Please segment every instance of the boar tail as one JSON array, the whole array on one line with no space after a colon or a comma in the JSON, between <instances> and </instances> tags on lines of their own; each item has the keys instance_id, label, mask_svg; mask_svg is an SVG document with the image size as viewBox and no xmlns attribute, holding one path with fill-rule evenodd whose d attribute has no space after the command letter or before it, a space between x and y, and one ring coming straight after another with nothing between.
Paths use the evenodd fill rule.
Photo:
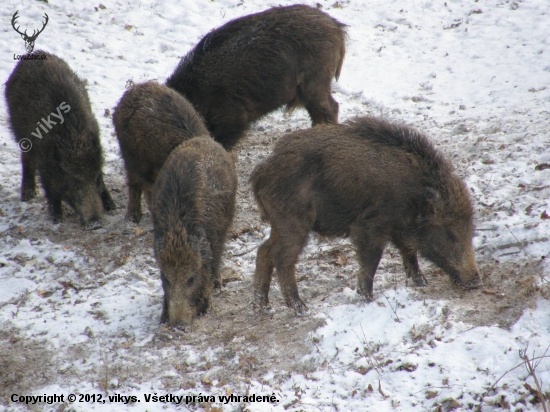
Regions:
<instances>
[{"instance_id":1,"label":"boar tail","mask_svg":"<svg viewBox=\"0 0 550 412\"><path fill-rule=\"evenodd\" d=\"M260 168L262 165L256 167L251 176L250 181L253 191L254 198L258 207L261 220L266 223L270 221L269 220L266 210L259 192L261 191L261 179L260 174L261 176Z\"/></svg>"},{"instance_id":2,"label":"boar tail","mask_svg":"<svg viewBox=\"0 0 550 412\"><path fill-rule=\"evenodd\" d=\"M345 44L345 38L341 38L340 51L340 55L334 77L337 82L339 79L344 60L345 56L346 49Z\"/></svg>"}]
</instances>

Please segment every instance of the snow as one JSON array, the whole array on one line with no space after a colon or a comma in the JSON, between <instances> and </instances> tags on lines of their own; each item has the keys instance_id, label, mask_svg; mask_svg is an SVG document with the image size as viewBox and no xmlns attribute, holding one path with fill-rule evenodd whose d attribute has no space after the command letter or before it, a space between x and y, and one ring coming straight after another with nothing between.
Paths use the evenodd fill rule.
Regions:
<instances>
[{"instance_id":1,"label":"snow","mask_svg":"<svg viewBox=\"0 0 550 412\"><path fill-rule=\"evenodd\" d=\"M367 112L410 124L425 132L452 161L470 189L476 208L477 229L474 240L478 261L533 265L537 285L545 291L550 245L550 169L535 167L550 162L550 45L548 0L460 0L434 1L378 0L308 1L349 26L346 58L334 95L340 106L340 121ZM444 410L472 410L484 400L482 411L497 410L509 403L513 410L536 411L524 382L535 388L534 380L522 365L519 350L526 350L530 358L544 356L550 344L550 304L543 293L508 330L494 325L474 326L467 317L455 318L446 299L421 299L406 285L393 286L382 274L392 266L383 260L375 284L375 301L365 305L348 286L313 309L310 316L325 322L306 338L311 351L299 361L316 369L312 372L270 371L231 389L236 394L276 395L279 403L247 403L249 411L390 411L431 410L441 404ZM84 249L33 235L35 228L61 235L67 226L50 224L42 196L30 206L19 202L20 154L9 129L5 100L0 100L0 328L25 341L38 342L58 361L56 383L32 387L22 395L105 393L87 374L101 375L109 361L140 369L161 365L153 378L109 381L115 392L142 400L123 407L133 411L158 411L181 406L144 401L144 394L167 394L163 382L186 375L160 361L174 359L192 369L203 370L208 362L221 369L222 346L217 345L202 353L191 343L156 350L162 291L154 258L132 254L120 265L100 266ZM292 1L250 0L103 2L104 7L79 0L54 2L10 3L0 10L4 28L0 40L0 77L6 80L16 63L11 56L25 52L23 41L8 25L15 10L19 10L21 28L37 26L46 12L50 21L34 46L62 57L81 78L85 78L92 105L102 131L106 175L124 176L111 118L103 114L107 108L112 112L128 81L164 80L204 34L232 19ZM310 126L306 113L298 111L289 118L277 111L261 121L266 131ZM257 245L270 231L263 225L258 236L248 234L228 242L226 249L236 255ZM316 277L326 268L313 266L309 258L324 250L323 243L311 242L301 259L302 271ZM254 252L227 263L249 284L254 272ZM225 395L224 386L209 385L168 391L175 395ZM537 359L537 375L545 391L549 391L550 367L546 358ZM113 410L115 403L74 403L75 410ZM27 410L24 404L11 402L6 395L0 402L8 410ZM103 246L107 248L131 248L136 238ZM236 410L238 403L212 404L226 411ZM247 345L244 335L236 334L233 343ZM237 364L244 358L234 355L226 363ZM40 404L37 410L48 410L52 405ZM139 356L128 349L144 349ZM82 350L86 355L64 355ZM198 403L187 408L206 409ZM230 282L228 291L239 290ZM493 273L499 268L486 263Z\"/></svg>"}]
</instances>

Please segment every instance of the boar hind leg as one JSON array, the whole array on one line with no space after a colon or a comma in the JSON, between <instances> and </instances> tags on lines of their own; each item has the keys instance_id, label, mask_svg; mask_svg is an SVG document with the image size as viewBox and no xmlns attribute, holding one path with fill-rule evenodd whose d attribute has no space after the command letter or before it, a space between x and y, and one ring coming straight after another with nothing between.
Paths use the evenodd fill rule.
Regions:
<instances>
[{"instance_id":1,"label":"boar hind leg","mask_svg":"<svg viewBox=\"0 0 550 412\"><path fill-rule=\"evenodd\" d=\"M221 260L223 252L224 242L227 236L227 230L221 234L217 235L218 237L215 242L211 243L212 255L212 278L212 284L215 289L222 289L222 278L220 272Z\"/></svg>"},{"instance_id":2,"label":"boar hind leg","mask_svg":"<svg viewBox=\"0 0 550 412\"><path fill-rule=\"evenodd\" d=\"M138 224L141 219L142 215L141 206L141 202L142 186L137 183L129 183L129 196L126 215L126 219L134 223Z\"/></svg>"},{"instance_id":3,"label":"boar hind leg","mask_svg":"<svg viewBox=\"0 0 550 412\"><path fill-rule=\"evenodd\" d=\"M152 209L152 190L151 186L145 186L147 187L143 187L143 193L146 205L147 205L149 211L153 210Z\"/></svg>"},{"instance_id":4,"label":"boar hind leg","mask_svg":"<svg viewBox=\"0 0 550 412\"><path fill-rule=\"evenodd\" d=\"M369 235L366 233L362 233L355 235L352 233L351 239L356 248L356 251L361 268L358 274L358 283L357 292L369 301L373 301L373 289L374 277L385 246L384 242L378 242L374 241L374 237Z\"/></svg>"},{"instance_id":5,"label":"boar hind leg","mask_svg":"<svg viewBox=\"0 0 550 412\"><path fill-rule=\"evenodd\" d=\"M298 315L303 315L307 309L306 306L299 296L295 272L295 266L298 260L299 255L307 243L308 235L308 229L300 227L299 223L290 221L285 217L287 225L281 232L285 235L280 235L278 242L274 245L273 250L274 261L278 279L285 302L287 306L294 309Z\"/></svg>"},{"instance_id":6,"label":"boar hind leg","mask_svg":"<svg viewBox=\"0 0 550 412\"><path fill-rule=\"evenodd\" d=\"M394 242L398 249L402 257L404 267L407 278L411 278L415 286L427 286L428 282L419 267L417 256L417 252L405 245L402 241L399 240Z\"/></svg>"},{"instance_id":7,"label":"boar hind leg","mask_svg":"<svg viewBox=\"0 0 550 412\"><path fill-rule=\"evenodd\" d=\"M103 175L101 174L98 180L98 189L101 199L104 211L111 211L116 209L116 205L113 200L105 184L103 179Z\"/></svg>"},{"instance_id":8,"label":"boar hind leg","mask_svg":"<svg viewBox=\"0 0 550 412\"><path fill-rule=\"evenodd\" d=\"M273 273L274 268L273 253L273 246L277 241L277 236L276 232L272 227L270 238L261 244L257 252L256 265L254 276L254 295L256 303L263 309L269 308L269 303L268 296Z\"/></svg>"},{"instance_id":9,"label":"boar hind leg","mask_svg":"<svg viewBox=\"0 0 550 412\"><path fill-rule=\"evenodd\" d=\"M22 164L22 174L21 197L21 201L29 201L35 197L36 193L36 168L34 158L30 152L23 152L21 156Z\"/></svg>"},{"instance_id":10,"label":"boar hind leg","mask_svg":"<svg viewBox=\"0 0 550 412\"><path fill-rule=\"evenodd\" d=\"M323 76L318 76L308 81L308 83L300 87L300 99L307 110L311 118L313 126L324 123L329 123L334 124L338 123L338 117L339 105L333 98L331 94L331 79L330 75L325 75Z\"/></svg>"}]
</instances>

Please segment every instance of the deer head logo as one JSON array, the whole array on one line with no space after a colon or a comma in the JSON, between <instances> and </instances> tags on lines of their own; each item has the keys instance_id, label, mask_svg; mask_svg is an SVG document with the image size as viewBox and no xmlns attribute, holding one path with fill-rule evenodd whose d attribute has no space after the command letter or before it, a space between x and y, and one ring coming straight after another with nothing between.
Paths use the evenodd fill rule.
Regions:
<instances>
[{"instance_id":1,"label":"deer head logo","mask_svg":"<svg viewBox=\"0 0 550 412\"><path fill-rule=\"evenodd\" d=\"M43 23L43 27L39 30L33 30L33 34L30 36L27 35L27 29L23 32L19 31L19 26L15 26L18 15L18 11L16 11L13 16L11 21L13 29L18 33L19 33L25 42L26 49L28 53L32 53L34 48L34 44L39 34L43 31L47 24L49 20L49 16L45 13L44 18L45 16L45 22Z\"/></svg>"}]
</instances>

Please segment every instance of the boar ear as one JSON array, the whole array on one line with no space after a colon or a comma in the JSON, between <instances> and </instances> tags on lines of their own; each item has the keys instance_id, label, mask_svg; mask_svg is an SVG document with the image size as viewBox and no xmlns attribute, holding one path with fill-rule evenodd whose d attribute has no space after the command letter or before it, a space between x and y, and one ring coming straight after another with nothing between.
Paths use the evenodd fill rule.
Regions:
<instances>
[{"instance_id":1,"label":"boar ear","mask_svg":"<svg viewBox=\"0 0 550 412\"><path fill-rule=\"evenodd\" d=\"M440 202L441 198L441 194L436 190L432 188L428 187L423 190L421 195L420 218L424 219L428 219L433 217L436 215L439 208L438 206Z\"/></svg>"}]
</instances>

